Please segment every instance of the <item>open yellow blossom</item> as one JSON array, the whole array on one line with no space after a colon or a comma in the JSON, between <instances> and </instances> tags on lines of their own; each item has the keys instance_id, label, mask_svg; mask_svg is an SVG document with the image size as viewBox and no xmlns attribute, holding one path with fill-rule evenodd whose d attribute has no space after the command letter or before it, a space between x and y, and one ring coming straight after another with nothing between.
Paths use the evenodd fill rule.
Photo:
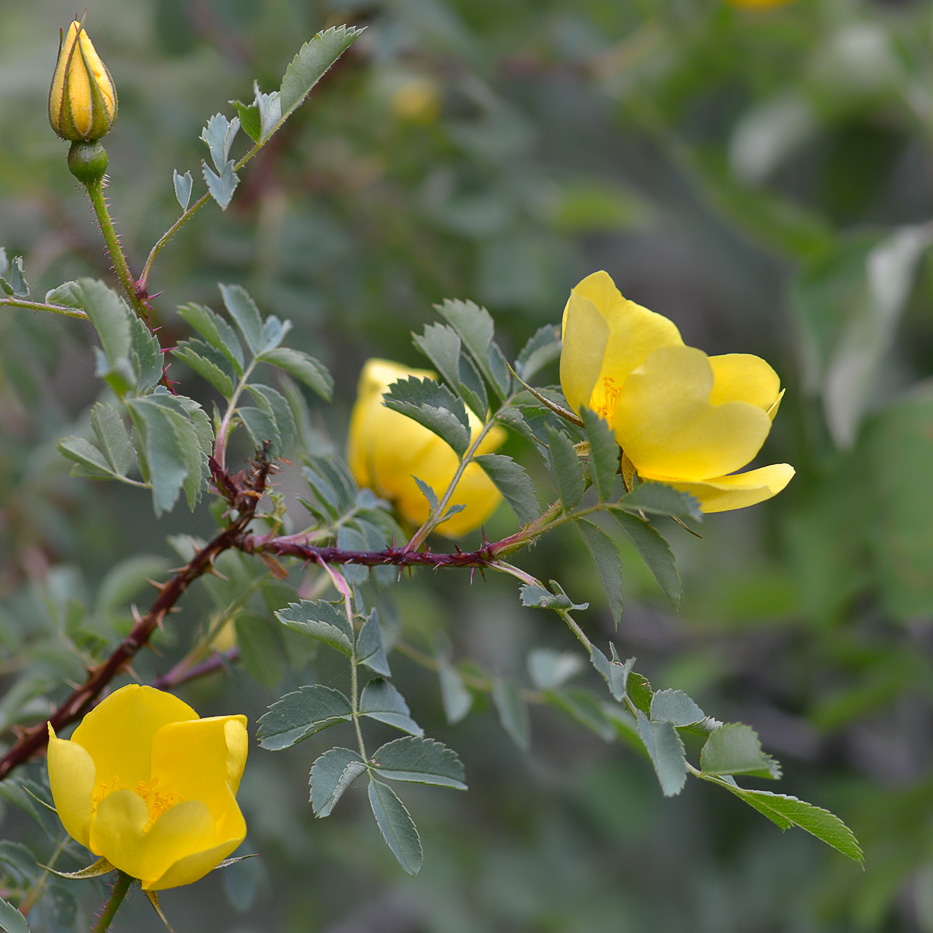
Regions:
<instances>
[{"instance_id":1,"label":"open yellow blossom","mask_svg":"<svg viewBox=\"0 0 933 933\"><path fill-rule=\"evenodd\" d=\"M211 871L243 841L247 829L235 797L246 761L248 741L245 716L237 715L200 719L194 710L172 695L150 687L129 684L110 695L85 717L69 740L58 739L49 723L48 772L54 802L64 827L73 838L118 869L140 880L144 890L159 890L192 883Z\"/></svg>"},{"instance_id":2,"label":"open yellow blossom","mask_svg":"<svg viewBox=\"0 0 933 933\"><path fill-rule=\"evenodd\" d=\"M418 526L429 516L429 504L412 477L418 477L441 496L453 478L460 458L446 442L418 422L384 406L383 397L392 383L407 377L436 379L436 374L425 370L409 369L387 360L371 359L365 364L359 381L358 396L351 415L348 440L348 463L357 482L393 503L399 515L408 523ZM469 463L453 493L450 505L463 504L465 508L438 526L438 532L451 537L460 536L481 526L499 504L502 496L478 463ZM478 454L490 453L502 444L507 433L497 425L487 433L477 450ZM483 425L468 411L471 439L475 439Z\"/></svg>"},{"instance_id":3,"label":"open yellow blossom","mask_svg":"<svg viewBox=\"0 0 933 933\"><path fill-rule=\"evenodd\" d=\"M658 481L695 495L706 513L746 507L774 496L786 486L795 472L787 463L736 473L756 456L768 434L782 394L777 374L763 359L743 353L709 357L700 350L686 346L672 321L622 297L608 273L596 272L574 287L563 314L563 347L560 366L561 383L569 405L576 410L589 407L609 423L622 449L641 479Z\"/></svg>"},{"instance_id":4,"label":"open yellow blossom","mask_svg":"<svg viewBox=\"0 0 933 933\"><path fill-rule=\"evenodd\" d=\"M109 132L116 117L118 105L116 90L109 72L97 53L81 22L73 21L61 38L59 53L50 90L49 105L49 117L52 127L60 137L74 142L98 140Z\"/></svg>"}]
</instances>

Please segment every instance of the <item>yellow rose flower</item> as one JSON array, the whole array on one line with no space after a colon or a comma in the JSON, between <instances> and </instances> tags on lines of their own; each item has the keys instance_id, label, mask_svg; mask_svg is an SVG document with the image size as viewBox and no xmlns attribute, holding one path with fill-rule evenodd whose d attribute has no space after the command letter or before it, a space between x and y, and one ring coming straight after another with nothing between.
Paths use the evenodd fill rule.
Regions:
<instances>
[{"instance_id":1,"label":"yellow rose flower","mask_svg":"<svg viewBox=\"0 0 933 933\"><path fill-rule=\"evenodd\" d=\"M622 297L608 273L596 272L574 287L563 314L560 378L567 402L577 411L586 406L609 423L623 451L642 480L658 481L695 495L705 513L746 507L774 496L786 486L795 472L787 463L736 473L756 456L767 436L782 395L778 376L763 359L743 353L709 357L701 351L685 345L674 323Z\"/></svg>"},{"instance_id":2,"label":"yellow rose flower","mask_svg":"<svg viewBox=\"0 0 933 933\"><path fill-rule=\"evenodd\" d=\"M64 827L73 838L118 869L141 881L143 890L159 890L192 883L211 871L243 841L247 829L235 797L246 761L248 741L245 715L200 718L192 708L172 695L150 687L130 685L115 691L86 716L69 740L58 739L49 723L48 772L54 802Z\"/></svg>"},{"instance_id":3,"label":"yellow rose flower","mask_svg":"<svg viewBox=\"0 0 933 933\"><path fill-rule=\"evenodd\" d=\"M393 503L399 515L408 523L419 527L429 515L429 505L413 479L415 475L441 496L447 488L459 464L459 457L446 442L417 422L384 406L383 397L392 383L407 377L437 379L436 374L425 370L409 369L385 360L371 359L365 364L359 381L358 396L351 415L348 442L348 462L356 481ZM466 468L453 494L451 505L462 504L466 507L441 524L437 531L452 538L478 528L490 516L501 500L499 491L478 464L470 463ZM497 426L489 431L478 448L477 454L491 453L503 443L507 432ZM472 439L476 438L483 425L468 411Z\"/></svg>"},{"instance_id":4,"label":"yellow rose flower","mask_svg":"<svg viewBox=\"0 0 933 933\"><path fill-rule=\"evenodd\" d=\"M49 96L49 118L53 129L62 138L75 142L98 140L110 131L117 114L118 102L115 86L109 72L97 53L81 22L73 21L62 38Z\"/></svg>"}]
</instances>

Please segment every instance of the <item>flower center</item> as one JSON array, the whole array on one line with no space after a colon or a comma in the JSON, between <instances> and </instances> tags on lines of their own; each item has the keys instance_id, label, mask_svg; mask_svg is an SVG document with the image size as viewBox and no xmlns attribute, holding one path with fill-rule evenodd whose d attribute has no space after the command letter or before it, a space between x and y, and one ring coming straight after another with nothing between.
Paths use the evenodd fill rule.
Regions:
<instances>
[{"instance_id":1,"label":"flower center","mask_svg":"<svg viewBox=\"0 0 933 933\"><path fill-rule=\"evenodd\" d=\"M158 787L158 776L147 782L140 780L132 791L146 802L149 818L142 831L146 832L160 815L183 801L184 798L170 791L162 792ZM109 783L100 782L96 786L92 796L93 810L95 814L101 800L118 790L127 789L126 785L119 776L114 776Z\"/></svg>"},{"instance_id":2,"label":"flower center","mask_svg":"<svg viewBox=\"0 0 933 933\"><path fill-rule=\"evenodd\" d=\"M611 425L613 421L616 405L622 388L612 376L605 376L597 384L592 395L591 402L594 411Z\"/></svg>"}]
</instances>

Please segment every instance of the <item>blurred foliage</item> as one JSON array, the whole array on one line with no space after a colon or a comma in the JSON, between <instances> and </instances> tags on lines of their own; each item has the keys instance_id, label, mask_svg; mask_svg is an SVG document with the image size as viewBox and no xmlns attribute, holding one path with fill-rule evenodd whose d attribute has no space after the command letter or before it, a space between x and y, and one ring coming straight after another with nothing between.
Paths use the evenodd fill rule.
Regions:
<instances>
[{"instance_id":1,"label":"blurred foliage","mask_svg":"<svg viewBox=\"0 0 933 933\"><path fill-rule=\"evenodd\" d=\"M782 790L827 805L857 831L866 852L866 872L800 833L781 836L770 824L700 784L674 800L662 799L648 765L570 727L552 710L532 711L530 753L517 751L490 708L448 726L434 676L404 672L426 730L459 750L472 789L462 797L428 788L414 794L430 859L417 879L402 876L360 807L315 822L304 789L316 739L286 756L253 750L240 796L258 858L162 900L183 929L370 931L568 931L631 928L709 931L933 931L933 762L930 755L933 594L933 438L931 268L933 21L925 0L802 0L772 9L739 9L718 0L333 0L137 0L94 0L87 18L120 91L120 119L109 139L111 204L133 269L177 214L170 169L198 174L204 117L277 82L300 38L339 22L368 28L283 132L244 172L241 188L221 223L202 212L165 251L149 287L170 344L190 334L173 309L183 301L217 302L216 281L241 283L262 307L294 322L296 346L320 356L336 376L335 405L313 415L340 450L359 366L371 354L424 365L409 342L444 298L469 297L491 308L500 338L515 352L539 326L557 322L570 287L592 269L606 268L626 295L678 322L686 341L712 352L753 351L772 361L789 390L761 460L789 460L799 475L777 501L705 521L702 541L676 540L685 596L676 616L636 557L625 564L625 611L615 631L608 606L593 597L587 623L662 687L686 688L719 718L749 721L785 767ZM168 536L200 530L182 513L153 520L145 495L73 479L54 445L95 395L90 328L6 308L0 318L0 634L4 641L5 707L38 719L60 686L57 674L27 698L9 692L21 663L58 672L69 655L60 633L81 623L103 641L126 632L146 578L178 562ZM109 261L44 114L57 30L75 10L46 0L3 9L0 66L0 243L24 261L36 293L76 275L109 276ZM451 654L530 683L524 660L531 644L570 647L555 618L521 609L505 581L420 573L398 590L397 623L411 643L449 643ZM294 644L267 647L262 685L237 671L190 685L184 696L204 713L246 711L252 723L291 680ZM601 592L570 533L540 542L527 565L542 580L580 566L580 591ZM214 611L207 581L186 598L181 624L205 627ZM163 672L174 655L171 629L135 667L145 681ZM119 920L129 929L159 929L145 903L129 903ZM249 613L278 608L261 590L250 591ZM17 811L8 807L4 838L24 838ZM239 617L239 638L250 638L250 614Z\"/></svg>"}]
</instances>

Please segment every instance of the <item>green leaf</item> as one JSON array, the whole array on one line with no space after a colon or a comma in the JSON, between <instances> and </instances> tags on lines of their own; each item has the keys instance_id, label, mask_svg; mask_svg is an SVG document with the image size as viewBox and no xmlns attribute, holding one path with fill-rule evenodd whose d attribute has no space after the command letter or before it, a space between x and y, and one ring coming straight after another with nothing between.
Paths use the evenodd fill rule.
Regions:
<instances>
[{"instance_id":1,"label":"green leaf","mask_svg":"<svg viewBox=\"0 0 933 933\"><path fill-rule=\"evenodd\" d=\"M652 697L649 716L652 721L665 721L670 722L676 727L685 727L702 721L707 718L701 708L683 691L674 689L667 689L656 692Z\"/></svg>"},{"instance_id":2,"label":"green leaf","mask_svg":"<svg viewBox=\"0 0 933 933\"><path fill-rule=\"evenodd\" d=\"M226 210L239 183L239 178L235 171L235 164L231 159L223 167L219 174L215 173L206 163L202 163L202 174L209 193L222 210Z\"/></svg>"},{"instance_id":3,"label":"green leaf","mask_svg":"<svg viewBox=\"0 0 933 933\"><path fill-rule=\"evenodd\" d=\"M173 184L176 197L181 207L182 211L186 210L190 201L193 185L193 178L190 171L186 172L184 175L180 175L177 170L173 170Z\"/></svg>"},{"instance_id":4,"label":"green leaf","mask_svg":"<svg viewBox=\"0 0 933 933\"><path fill-rule=\"evenodd\" d=\"M682 584L674 555L665 538L647 521L636 515L613 509L611 514L638 552L675 609L679 608L682 596Z\"/></svg>"},{"instance_id":5,"label":"green leaf","mask_svg":"<svg viewBox=\"0 0 933 933\"><path fill-rule=\"evenodd\" d=\"M746 789L730 783L722 783L724 787L785 830L793 826L799 827L861 865L864 861L863 853L855 836L842 820L830 812L792 796L776 794L768 791Z\"/></svg>"},{"instance_id":6,"label":"green leaf","mask_svg":"<svg viewBox=\"0 0 933 933\"><path fill-rule=\"evenodd\" d=\"M360 713L411 734L420 736L424 733L421 727L411 718L408 706L401 694L392 684L385 680L378 678L369 682L363 690L360 699Z\"/></svg>"},{"instance_id":7,"label":"green leaf","mask_svg":"<svg viewBox=\"0 0 933 933\"><path fill-rule=\"evenodd\" d=\"M207 145L213 164L220 173L228 162L231 146L240 127L240 120L235 117L232 121L218 112L210 117L201 134L200 138Z\"/></svg>"},{"instance_id":8,"label":"green leaf","mask_svg":"<svg viewBox=\"0 0 933 933\"><path fill-rule=\"evenodd\" d=\"M353 712L349 699L337 689L321 685L301 686L298 691L287 694L271 705L266 713L259 720L257 734L261 747L276 752L291 747L312 735L334 725L352 720Z\"/></svg>"},{"instance_id":9,"label":"green leaf","mask_svg":"<svg viewBox=\"0 0 933 933\"><path fill-rule=\"evenodd\" d=\"M189 338L178 345L172 352L172 358L183 361L200 376L212 385L228 400L233 396L233 388L236 377L233 367L227 356L204 341L194 338Z\"/></svg>"},{"instance_id":10,"label":"green leaf","mask_svg":"<svg viewBox=\"0 0 933 933\"><path fill-rule=\"evenodd\" d=\"M85 310L98 336L107 359L113 366L120 360L128 360L131 350L130 322L135 316L126 303L119 295L100 281L88 278L82 278L77 281L69 283L56 290L56 301Z\"/></svg>"},{"instance_id":11,"label":"green leaf","mask_svg":"<svg viewBox=\"0 0 933 933\"><path fill-rule=\"evenodd\" d=\"M411 875L417 874L423 862L423 852L416 826L404 805L392 789L387 785L371 777L369 788L370 805L380 831L390 849L405 871Z\"/></svg>"},{"instance_id":12,"label":"green leaf","mask_svg":"<svg viewBox=\"0 0 933 933\"><path fill-rule=\"evenodd\" d=\"M30 929L23 914L4 899L0 898L0 929L8 933L29 933Z\"/></svg>"},{"instance_id":13,"label":"green leaf","mask_svg":"<svg viewBox=\"0 0 933 933\"><path fill-rule=\"evenodd\" d=\"M687 767L683 743L673 724L669 722L651 722L640 709L637 714L637 728L654 767L664 796L673 796L679 794L685 784L687 775Z\"/></svg>"},{"instance_id":14,"label":"green leaf","mask_svg":"<svg viewBox=\"0 0 933 933\"><path fill-rule=\"evenodd\" d=\"M574 522L593 558L608 598L610 612L617 626L623 610L622 579L622 562L616 545L604 531L588 520L582 519Z\"/></svg>"},{"instance_id":15,"label":"green leaf","mask_svg":"<svg viewBox=\"0 0 933 933\"><path fill-rule=\"evenodd\" d=\"M697 499L688 493L678 491L669 486L655 482L645 482L618 500L624 508L629 511L670 516L684 522L695 521L702 521L702 513Z\"/></svg>"},{"instance_id":16,"label":"green leaf","mask_svg":"<svg viewBox=\"0 0 933 933\"><path fill-rule=\"evenodd\" d=\"M486 472L515 514L520 524L525 525L539 516L541 511L533 483L524 468L508 456L500 454L484 454L473 458Z\"/></svg>"},{"instance_id":17,"label":"green leaf","mask_svg":"<svg viewBox=\"0 0 933 933\"><path fill-rule=\"evenodd\" d=\"M551 324L540 327L526 343L516 360L515 369L518 376L523 382L529 382L542 369L549 364L558 360L560 356L561 345L559 328Z\"/></svg>"},{"instance_id":18,"label":"green leaf","mask_svg":"<svg viewBox=\"0 0 933 933\"><path fill-rule=\"evenodd\" d=\"M438 671L441 690L442 701L447 721L451 724L461 721L469 712L473 703L473 696L466 687L459 671L445 659L438 658Z\"/></svg>"},{"instance_id":19,"label":"green leaf","mask_svg":"<svg viewBox=\"0 0 933 933\"><path fill-rule=\"evenodd\" d=\"M163 392L143 398L129 399L127 406L141 439L140 452L145 460L145 473L151 485L155 512L159 515L173 508L180 491L184 489L190 508L194 508L207 481L207 459L212 439L210 423L206 415L194 401Z\"/></svg>"},{"instance_id":20,"label":"green leaf","mask_svg":"<svg viewBox=\"0 0 933 933\"><path fill-rule=\"evenodd\" d=\"M596 414L588 409L582 409L581 415L589 444L589 460L591 476L601 502L609 501L615 481L619 473L620 449L614 435L606 422Z\"/></svg>"},{"instance_id":21,"label":"green leaf","mask_svg":"<svg viewBox=\"0 0 933 933\"><path fill-rule=\"evenodd\" d=\"M287 68L280 87L280 98L281 118L270 134L302 103L304 99L321 78L356 39L361 34L362 30L343 25L332 27L319 33L302 46Z\"/></svg>"},{"instance_id":22,"label":"green leaf","mask_svg":"<svg viewBox=\"0 0 933 933\"><path fill-rule=\"evenodd\" d=\"M321 601L302 600L296 603L291 603L285 608L274 613L281 623L292 629L302 633L339 651L348 657L353 655L353 631L345 614L332 603Z\"/></svg>"},{"instance_id":23,"label":"green leaf","mask_svg":"<svg viewBox=\"0 0 933 933\"><path fill-rule=\"evenodd\" d=\"M585 610L589 603L575 604L571 600L555 581L550 581L550 585L557 590L556 594L534 584L523 584L520 590L521 601L523 606L531 608L550 609Z\"/></svg>"},{"instance_id":24,"label":"green leaf","mask_svg":"<svg viewBox=\"0 0 933 933\"><path fill-rule=\"evenodd\" d=\"M562 431L556 431L548 426L548 458L564 511L569 513L582 499L585 489L584 470L571 439Z\"/></svg>"},{"instance_id":25,"label":"green leaf","mask_svg":"<svg viewBox=\"0 0 933 933\"><path fill-rule=\"evenodd\" d=\"M255 355L263 349L263 324L261 315L254 301L242 286L219 284L224 304L251 351Z\"/></svg>"},{"instance_id":26,"label":"green leaf","mask_svg":"<svg viewBox=\"0 0 933 933\"><path fill-rule=\"evenodd\" d=\"M283 638L284 633L278 627L270 629L268 615L244 611L237 614L234 623L236 638L236 644L239 650L239 661L254 680L262 687L271 688L278 684L284 675L286 666L286 651Z\"/></svg>"},{"instance_id":27,"label":"green leaf","mask_svg":"<svg viewBox=\"0 0 933 933\"><path fill-rule=\"evenodd\" d=\"M390 677L391 673L383 644L381 631L377 612L373 609L359 630L356 641L356 655L359 661L375 673L385 677Z\"/></svg>"},{"instance_id":28,"label":"green leaf","mask_svg":"<svg viewBox=\"0 0 933 933\"><path fill-rule=\"evenodd\" d=\"M96 403L90 411L90 422L96 436L100 449L114 473L125 476L133 465L134 455L131 441L120 412L109 403Z\"/></svg>"},{"instance_id":29,"label":"green leaf","mask_svg":"<svg viewBox=\"0 0 933 933\"><path fill-rule=\"evenodd\" d=\"M446 382L455 389L460 384L459 369L461 354L461 341L459 336L451 327L437 323L432 323L425 326L422 335L413 335L413 343L432 363Z\"/></svg>"},{"instance_id":30,"label":"green leaf","mask_svg":"<svg viewBox=\"0 0 933 933\"><path fill-rule=\"evenodd\" d=\"M179 315L192 327L213 347L221 352L233 365L237 375L242 375L244 360L242 348L234 330L226 321L206 306L195 304L190 304L179 308Z\"/></svg>"},{"instance_id":31,"label":"green leaf","mask_svg":"<svg viewBox=\"0 0 933 933\"><path fill-rule=\"evenodd\" d=\"M93 479L112 479L119 476L108 463L103 453L91 442L84 438L76 436L69 436L60 440L56 447L62 455L74 462L77 466L72 468L72 475Z\"/></svg>"},{"instance_id":32,"label":"green leaf","mask_svg":"<svg viewBox=\"0 0 933 933\"><path fill-rule=\"evenodd\" d=\"M465 790L463 765L455 752L438 741L425 737L407 736L386 743L372 754L372 766L380 776L386 779L434 785Z\"/></svg>"},{"instance_id":33,"label":"green leaf","mask_svg":"<svg viewBox=\"0 0 933 933\"><path fill-rule=\"evenodd\" d=\"M643 675L630 670L626 686L626 692L628 697L637 708L646 714L650 714L650 708L653 697L653 691L650 683ZM613 645L613 653L615 657L615 650Z\"/></svg>"},{"instance_id":34,"label":"green leaf","mask_svg":"<svg viewBox=\"0 0 933 933\"><path fill-rule=\"evenodd\" d=\"M134 315L130 319L131 354L136 374L136 393L141 394L146 393L158 384L163 374L163 355L159 341L140 318Z\"/></svg>"},{"instance_id":35,"label":"green leaf","mask_svg":"<svg viewBox=\"0 0 933 933\"><path fill-rule=\"evenodd\" d=\"M614 699L621 702L627 694L629 677L631 676L635 658L629 659L623 663L618 659L614 645L611 646L612 658L611 662L599 648L590 644L590 659L593 666L605 680Z\"/></svg>"},{"instance_id":36,"label":"green leaf","mask_svg":"<svg viewBox=\"0 0 933 933\"><path fill-rule=\"evenodd\" d=\"M322 818L328 816L345 791L368 767L357 751L340 747L336 747L329 750L316 759L310 772L311 802L314 815Z\"/></svg>"},{"instance_id":37,"label":"green leaf","mask_svg":"<svg viewBox=\"0 0 933 933\"><path fill-rule=\"evenodd\" d=\"M8 295L24 298L29 296L29 287L24 276L23 258L19 256L14 257L11 262L6 259L6 250L0 247L0 289Z\"/></svg>"},{"instance_id":38,"label":"green leaf","mask_svg":"<svg viewBox=\"0 0 933 933\"><path fill-rule=\"evenodd\" d=\"M301 381L321 397L326 400L331 400L333 388L333 378L324 366L318 360L300 351L285 347L278 347L263 351L257 358L258 361L269 363L282 369Z\"/></svg>"},{"instance_id":39,"label":"green leaf","mask_svg":"<svg viewBox=\"0 0 933 933\"><path fill-rule=\"evenodd\" d=\"M770 756L763 752L758 735L750 726L737 723L729 723L712 732L701 750L700 761L701 769L704 774L716 776L729 775L745 775L773 779L781 778L780 765Z\"/></svg>"},{"instance_id":40,"label":"green leaf","mask_svg":"<svg viewBox=\"0 0 933 933\"><path fill-rule=\"evenodd\" d=\"M519 687L511 680L497 678L493 685L492 695L502 726L510 737L522 750L527 751L530 747L530 726L527 709L521 695Z\"/></svg>"},{"instance_id":41,"label":"green leaf","mask_svg":"<svg viewBox=\"0 0 933 933\"><path fill-rule=\"evenodd\" d=\"M461 458L469 446L471 434L467 414L462 401L445 386L432 379L409 377L393 383L383 398L386 407L410 417L444 439Z\"/></svg>"},{"instance_id":42,"label":"green leaf","mask_svg":"<svg viewBox=\"0 0 933 933\"><path fill-rule=\"evenodd\" d=\"M561 686L567 681L578 674L583 668L583 660L577 652L563 652L545 648L536 648L529 653L527 663L530 676L535 687L540 690L553 689Z\"/></svg>"},{"instance_id":43,"label":"green leaf","mask_svg":"<svg viewBox=\"0 0 933 933\"><path fill-rule=\"evenodd\" d=\"M256 447L261 447L268 442L273 456L277 456L283 452L282 439L276 423L273 417L261 408L252 406L238 406L237 413Z\"/></svg>"},{"instance_id":44,"label":"green leaf","mask_svg":"<svg viewBox=\"0 0 933 933\"><path fill-rule=\"evenodd\" d=\"M510 389L511 379L507 364L498 347L493 341L494 327L492 318L487 310L470 301L452 300L448 299L436 308L460 336L477 366L501 398L505 398Z\"/></svg>"},{"instance_id":45,"label":"green leaf","mask_svg":"<svg viewBox=\"0 0 933 933\"><path fill-rule=\"evenodd\" d=\"M262 411L272 419L279 441L279 449L273 452L277 457L289 451L294 443L297 432L297 428L293 412L286 398L277 390L269 386L254 383L247 385L247 390L257 402Z\"/></svg>"}]
</instances>

